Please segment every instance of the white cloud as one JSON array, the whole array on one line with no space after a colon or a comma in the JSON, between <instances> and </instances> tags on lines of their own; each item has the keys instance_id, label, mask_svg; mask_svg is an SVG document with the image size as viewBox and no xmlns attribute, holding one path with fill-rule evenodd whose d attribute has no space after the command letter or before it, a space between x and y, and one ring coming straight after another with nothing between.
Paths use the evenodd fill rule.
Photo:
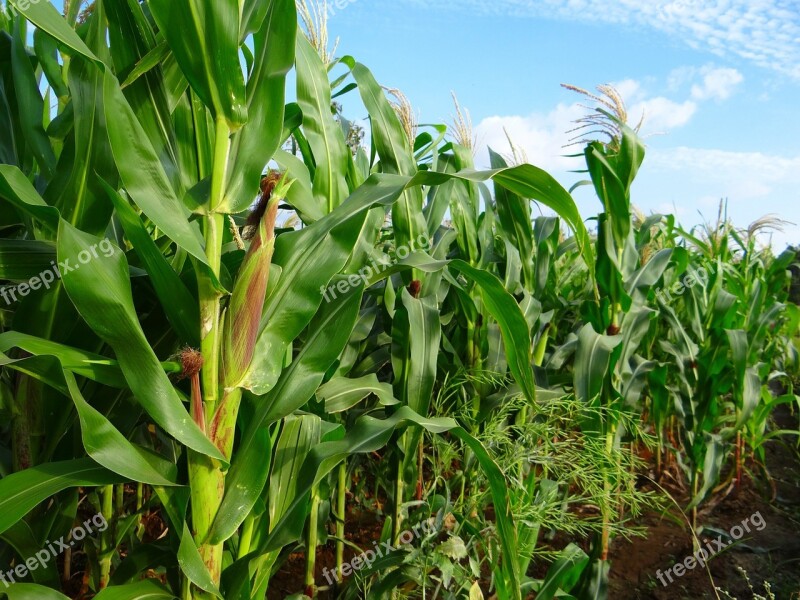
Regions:
<instances>
[{"instance_id":1,"label":"white cloud","mask_svg":"<svg viewBox=\"0 0 800 600\"><path fill-rule=\"evenodd\" d=\"M682 102L677 102L664 97L655 97L638 103L632 106L628 113L633 116L632 121L638 122L640 116L644 115L644 130L651 133L662 133L686 125L696 113L698 106L696 102L689 100Z\"/></svg>"},{"instance_id":2,"label":"white cloud","mask_svg":"<svg viewBox=\"0 0 800 600\"><path fill-rule=\"evenodd\" d=\"M642 85L639 81L632 79L627 79L619 82L613 83L614 87L621 96L628 104L640 101L645 98L645 94Z\"/></svg>"},{"instance_id":3,"label":"white cloud","mask_svg":"<svg viewBox=\"0 0 800 600\"><path fill-rule=\"evenodd\" d=\"M511 153L505 131L507 131L515 145L524 150L529 162L547 170L564 171L575 167L575 160L563 156L580 151L580 147L566 148L572 135L567 132L575 127L574 121L585 114L585 109L577 103L571 105L561 104L547 114L536 113L526 116L494 116L483 119L476 127L479 153L476 159L476 166L485 168L489 165L487 146L504 156Z\"/></svg>"},{"instance_id":4,"label":"white cloud","mask_svg":"<svg viewBox=\"0 0 800 600\"><path fill-rule=\"evenodd\" d=\"M576 126L574 121L587 113L580 100L570 104L560 104L549 113L534 113L527 115L496 115L483 119L476 128L479 141L479 154L477 162L478 166L489 166L487 146L502 154L510 150L505 131L509 133L514 144L525 151L530 162L550 170L565 170L574 167L575 161L563 155L573 153L575 147L567 147L576 135L568 133ZM697 81L691 88L691 97L682 101L660 96L650 96L641 82L633 79L622 80L613 84L627 104L630 123L637 124L643 116L643 134L661 134L685 126L694 117L703 101L713 99L724 100L743 79L736 69L721 69L708 65L701 68L687 67L676 69L669 77L670 88L685 87Z\"/></svg>"},{"instance_id":5,"label":"white cloud","mask_svg":"<svg viewBox=\"0 0 800 600\"><path fill-rule=\"evenodd\" d=\"M506 131L516 147L523 149L529 162L547 170L566 171L581 165L568 155L582 151L582 145L571 145L578 133L569 133L576 127L575 120L586 114L586 109L578 102L571 104L560 104L549 113L535 113L525 116L516 115L504 116L496 115L484 119L476 126L479 152L475 163L480 167L489 167L487 147L505 156L511 154ZM644 133L662 133L686 125L698 109L694 101L676 102L663 97L656 97L636 102L628 112L635 124L644 113Z\"/></svg>"},{"instance_id":6,"label":"white cloud","mask_svg":"<svg viewBox=\"0 0 800 600\"><path fill-rule=\"evenodd\" d=\"M703 79L702 83L693 85L691 90L692 98L699 100L706 100L710 99L721 100L725 100L729 98L737 87L743 82L744 78L740 72L732 68L715 68L705 67L702 73Z\"/></svg>"},{"instance_id":7,"label":"white cloud","mask_svg":"<svg viewBox=\"0 0 800 600\"><path fill-rule=\"evenodd\" d=\"M485 13L582 21L593 23L607 23L651 28L680 39L690 46L712 52L720 56L735 56L800 80L800 13L796 0L616 0L612 2L608 0L406 0L421 6L459 10L479 11Z\"/></svg>"}]
</instances>

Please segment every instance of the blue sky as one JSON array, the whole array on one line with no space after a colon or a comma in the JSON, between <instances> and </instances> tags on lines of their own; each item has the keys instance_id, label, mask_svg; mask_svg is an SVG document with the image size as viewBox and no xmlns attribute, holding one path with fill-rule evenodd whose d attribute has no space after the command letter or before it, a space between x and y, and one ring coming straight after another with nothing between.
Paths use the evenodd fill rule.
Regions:
<instances>
[{"instance_id":1,"label":"blue sky","mask_svg":"<svg viewBox=\"0 0 800 600\"><path fill-rule=\"evenodd\" d=\"M590 89L599 84L614 83L625 98L633 122L643 114L648 155L634 189L634 203L645 212L673 212L686 227L715 219L720 199L727 199L729 216L741 227L770 212L794 224L763 239L780 251L789 243L800 243L800 0L328 0L330 37L340 39L337 55L349 54L372 69L381 84L404 91L417 111L420 123L453 123L452 90L469 112L478 134L477 166L487 166L487 145L504 155L510 153L503 128L534 164L550 171L568 188L582 176L569 172L582 167L580 160L563 157L572 121L583 113L579 96L560 87L563 82ZM574 193L585 219L597 214L600 206L588 187ZM350 119L367 117L354 92L343 103Z\"/></svg>"},{"instance_id":2,"label":"blue sky","mask_svg":"<svg viewBox=\"0 0 800 600\"><path fill-rule=\"evenodd\" d=\"M452 122L454 110L449 92L456 91L461 105L469 110L479 138L478 163L485 162L487 144L502 153L509 153L503 127L526 153L529 161L550 171L567 187L581 177L568 171L582 167L579 160L562 157L571 121L582 114L579 96L560 87L563 82L589 89L600 83L614 83L626 99L633 122L644 112L648 155L634 191L634 203L645 212L674 212L686 226L714 220L720 198L727 198L729 215L742 228L764 214L774 213L793 223L771 237L776 250L800 241L800 24L800 0L490 0L342 0L330 2L330 36L340 38L337 55L350 54L371 68L382 85L402 89L418 112L420 122ZM588 190L575 192L585 218L597 213L599 205ZM364 118L357 101L344 103L351 118Z\"/></svg>"}]
</instances>

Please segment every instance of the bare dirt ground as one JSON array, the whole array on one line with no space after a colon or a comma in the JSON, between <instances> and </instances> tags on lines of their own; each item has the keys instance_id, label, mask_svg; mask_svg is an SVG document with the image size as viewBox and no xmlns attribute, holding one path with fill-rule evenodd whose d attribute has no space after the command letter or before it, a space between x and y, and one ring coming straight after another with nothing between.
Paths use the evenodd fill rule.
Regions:
<instances>
[{"instance_id":1,"label":"bare dirt ground","mask_svg":"<svg viewBox=\"0 0 800 600\"><path fill-rule=\"evenodd\" d=\"M707 570L696 568L679 577L664 586L657 578L657 570L663 572L693 553L692 539L687 526L682 526L673 518L654 515L647 518L648 538L617 542L613 548L609 599L614 600L691 600L727 598L723 593L716 595L711 582L739 600L751 600L758 594L768 599L764 585L767 581L776 600L800 600L800 458L794 437L768 443L766 455L767 466L773 482L745 480L743 487L702 509L698 517L698 525L710 528L700 534L700 539L709 541L759 512L766 524L761 532L751 528L751 532L709 561ZM797 417L782 409L775 415L779 427L797 430Z\"/></svg>"}]
</instances>

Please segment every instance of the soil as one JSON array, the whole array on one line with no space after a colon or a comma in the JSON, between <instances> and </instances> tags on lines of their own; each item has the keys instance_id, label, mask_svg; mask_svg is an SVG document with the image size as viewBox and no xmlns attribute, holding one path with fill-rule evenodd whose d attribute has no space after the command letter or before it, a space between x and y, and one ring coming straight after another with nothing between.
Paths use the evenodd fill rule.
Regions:
<instances>
[{"instance_id":1,"label":"soil","mask_svg":"<svg viewBox=\"0 0 800 600\"><path fill-rule=\"evenodd\" d=\"M688 526L677 523L675 517L654 515L647 518L648 536L643 539L616 542L612 548L609 596L610 600L691 600L727 598L724 593L715 594L714 587L720 588L739 600L752 600L758 594L768 599L765 588L765 581L777 600L800 600L800 458L794 437L767 444L766 461L773 482L762 490L746 478L741 486L720 499L715 499L698 513L698 526L707 528L698 535L704 543L733 528L759 512L766 524L760 532L751 526L751 532L708 561L708 572L698 567L686 571L682 577L673 576L673 583L664 575L665 586L657 579L657 571L663 572L692 554L693 548ZM775 416L779 428L798 430L797 418L782 406ZM677 499L685 505L686 497Z\"/></svg>"},{"instance_id":2,"label":"soil","mask_svg":"<svg viewBox=\"0 0 800 600\"><path fill-rule=\"evenodd\" d=\"M291 595L303 592L306 566L305 553L301 551L289 555L277 573L270 581L266 600L282 600ZM376 540L380 540L383 524L373 512L348 512L346 523L346 538L360 548L372 547ZM318 547L316 559L316 582L320 589L316 597L320 600L332 600L336 599L335 586L330 588L323 574L323 569L331 570L335 568L335 542L331 539L328 544ZM345 545L344 561L348 562L358 553L351 547Z\"/></svg>"}]
</instances>

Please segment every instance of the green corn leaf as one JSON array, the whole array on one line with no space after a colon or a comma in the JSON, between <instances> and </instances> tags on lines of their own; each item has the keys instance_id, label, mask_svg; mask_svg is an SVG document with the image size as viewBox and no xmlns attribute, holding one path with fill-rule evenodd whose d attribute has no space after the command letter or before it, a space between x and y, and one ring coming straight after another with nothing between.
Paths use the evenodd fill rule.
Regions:
<instances>
[{"instance_id":1,"label":"green corn leaf","mask_svg":"<svg viewBox=\"0 0 800 600\"><path fill-rule=\"evenodd\" d=\"M57 231L59 220L59 214L58 210L47 204L41 197L31 183L17 166L0 164L0 197L22 212L38 220L49 228L53 232Z\"/></svg>"},{"instance_id":2,"label":"green corn leaf","mask_svg":"<svg viewBox=\"0 0 800 600\"><path fill-rule=\"evenodd\" d=\"M90 457L103 466L110 470L134 481L153 485L170 486L177 485L177 467L158 456L132 444L117 430L109 420L85 401L72 374L65 371L64 374L69 391L78 412L81 428L83 444Z\"/></svg>"},{"instance_id":3,"label":"green corn leaf","mask_svg":"<svg viewBox=\"0 0 800 600\"><path fill-rule=\"evenodd\" d=\"M341 440L325 442L313 449L303 465L296 491L296 496L282 519L276 523L271 532L258 549L258 553L276 550L296 540L301 535L307 509L307 495L314 486L345 458L354 454L372 452L381 448L388 442L396 428L405 425L415 424L435 433L456 429L456 423L450 418L428 419L419 416L407 407L401 407L392 416L385 419L379 419L369 416L360 417L351 430Z\"/></svg>"},{"instance_id":4,"label":"green corn leaf","mask_svg":"<svg viewBox=\"0 0 800 600\"><path fill-rule=\"evenodd\" d=\"M186 173L177 173L177 148L185 143L184 139L179 142L170 117L171 109L167 87L167 67L175 61L167 44L155 35L152 26L152 20L145 14L144 5L126 0L107 0L103 3L108 19L108 33L114 70L120 79L125 78L123 85L125 97L135 113L139 124L159 157L168 177L179 194L182 177L186 177ZM159 68L146 69L156 57L162 58ZM188 84L181 78L184 84L181 93Z\"/></svg>"},{"instance_id":5,"label":"green corn leaf","mask_svg":"<svg viewBox=\"0 0 800 600\"><path fill-rule=\"evenodd\" d=\"M95 597L96 600L175 600L177 597L169 591L160 583L151 579L150 579L126 585L110 587L100 591Z\"/></svg>"},{"instance_id":6,"label":"green corn leaf","mask_svg":"<svg viewBox=\"0 0 800 600\"><path fill-rule=\"evenodd\" d=\"M322 218L325 213L319 204L315 201L312 189L311 179L308 168L299 158L283 150L279 149L274 156L275 162L286 172L293 183L287 195L287 201L298 213L304 223L310 224Z\"/></svg>"},{"instance_id":7,"label":"green corn leaf","mask_svg":"<svg viewBox=\"0 0 800 600\"><path fill-rule=\"evenodd\" d=\"M300 414L288 416L282 427L275 449L276 460L270 475L268 490L268 511L270 523L275 524L286 514L297 494L297 488L300 483L300 474L305 460L309 453L321 440L321 419L315 415Z\"/></svg>"},{"instance_id":8,"label":"green corn leaf","mask_svg":"<svg viewBox=\"0 0 800 600\"><path fill-rule=\"evenodd\" d=\"M495 516L502 553L502 562L500 569L508 591L509 597L513 600L521 600L521 580L519 570L519 561L518 540L505 478L501 470L480 442L460 427L451 430L452 435L458 438L469 447L485 474L489 483L490 492L495 510Z\"/></svg>"},{"instance_id":9,"label":"green corn leaf","mask_svg":"<svg viewBox=\"0 0 800 600\"><path fill-rule=\"evenodd\" d=\"M17 348L34 356L51 356L56 357L65 370L113 388L121 389L128 387L117 362L106 357L54 342L14 331L8 331L0 334L0 353L6 353L13 348Z\"/></svg>"},{"instance_id":10,"label":"green corn leaf","mask_svg":"<svg viewBox=\"0 0 800 600\"><path fill-rule=\"evenodd\" d=\"M73 374L67 367L82 351L67 348L50 342L26 344L33 349L44 349L48 354L11 362L0 361L0 363L27 373L44 381L62 393L72 398L78 413L84 447L91 458L109 470L131 480L152 485L171 486L177 485L177 469L174 464L151 452L129 442L113 425L106 417L87 403L80 390ZM54 351L66 358L66 366L54 359L58 356ZM8 332L1 337L9 335L20 336L15 332Z\"/></svg>"},{"instance_id":11,"label":"green corn leaf","mask_svg":"<svg viewBox=\"0 0 800 600\"><path fill-rule=\"evenodd\" d=\"M115 568L109 584L109 588L123 589L125 585L134 582L140 578L141 573L145 573L150 569L157 568L161 566L169 568L177 567L177 557L174 549L165 544L148 543L133 548Z\"/></svg>"},{"instance_id":12,"label":"green corn leaf","mask_svg":"<svg viewBox=\"0 0 800 600\"><path fill-rule=\"evenodd\" d=\"M399 403L393 396L392 386L387 383L380 383L374 372L359 378L335 377L320 387L316 393L317 399L325 403L325 412L331 414L346 411L359 403L371 393L378 397L382 406L389 406Z\"/></svg>"},{"instance_id":13,"label":"green corn leaf","mask_svg":"<svg viewBox=\"0 0 800 600\"><path fill-rule=\"evenodd\" d=\"M720 435L707 432L701 432L705 447L705 452L702 472L702 485L695 496L692 499L686 510L690 510L702 503L719 480L722 467L726 454L725 449L725 443ZM700 476L700 473L695 473L696 478Z\"/></svg>"},{"instance_id":14,"label":"green corn leaf","mask_svg":"<svg viewBox=\"0 0 800 600\"><path fill-rule=\"evenodd\" d=\"M101 246L103 242L97 238L79 231L62 220L59 232L58 249L59 259L72 269L68 272L62 268L62 276L68 295L90 327L115 350L119 364L136 399L159 426L190 448L225 462L221 453L202 432L183 406L143 332L133 304L126 260L120 250L105 240L112 252L104 252L93 258L89 249ZM88 255L90 260L84 261L80 258Z\"/></svg>"},{"instance_id":15,"label":"green corn leaf","mask_svg":"<svg viewBox=\"0 0 800 600\"><path fill-rule=\"evenodd\" d=\"M105 469L89 458L49 463L12 474L0 479L0 532L4 532L27 514L40 503L52 496L66 489L87 486L101 486L122 483L124 478Z\"/></svg>"},{"instance_id":16,"label":"green corn leaf","mask_svg":"<svg viewBox=\"0 0 800 600\"><path fill-rule=\"evenodd\" d=\"M348 195L348 190L343 174L347 172L349 151L345 143L344 136L340 127L334 120L331 110L331 94L327 71L318 54L301 32L296 38L297 92L297 100L303 116L303 131L311 149L316 166L313 183L314 196L319 207L326 215L343 202Z\"/></svg>"},{"instance_id":17,"label":"green corn leaf","mask_svg":"<svg viewBox=\"0 0 800 600\"><path fill-rule=\"evenodd\" d=\"M218 598L222 597L209 572L201 556L190 531L187 523L184 524L178 555L178 561L182 571L194 585Z\"/></svg>"},{"instance_id":18,"label":"green corn leaf","mask_svg":"<svg viewBox=\"0 0 800 600\"><path fill-rule=\"evenodd\" d=\"M244 0L243 3L240 33L240 42L243 42L247 36L260 30L264 19L271 4L260 0Z\"/></svg>"},{"instance_id":19,"label":"green corn leaf","mask_svg":"<svg viewBox=\"0 0 800 600\"><path fill-rule=\"evenodd\" d=\"M261 462L265 447L269 442L264 436L269 425L287 416L311 400L328 370L340 354L347 343L358 315L363 288L358 287L322 307L309 326L309 336L299 354L283 372L274 389L259 402L255 416L249 425L238 449L226 482L226 494L210 535L212 543L218 543L230 537L244 520L260 496L267 480L268 472L266 468L256 468Z\"/></svg>"},{"instance_id":20,"label":"green corn leaf","mask_svg":"<svg viewBox=\"0 0 800 600\"><path fill-rule=\"evenodd\" d=\"M461 273L477 284L482 298L487 309L497 322L501 330L508 364L512 374L528 400L533 403L536 395L535 385L531 363L531 340L528 326L518 304L505 289L501 281L493 274L475 268L460 260L450 262L450 268Z\"/></svg>"},{"instance_id":21,"label":"green corn leaf","mask_svg":"<svg viewBox=\"0 0 800 600\"><path fill-rule=\"evenodd\" d=\"M436 369L441 336L441 326L439 316L439 309L435 295L416 299L404 287L400 296L401 302L395 314L392 332L393 342L393 367L397 397L420 415L427 415L436 377Z\"/></svg>"},{"instance_id":22,"label":"green corn leaf","mask_svg":"<svg viewBox=\"0 0 800 600\"><path fill-rule=\"evenodd\" d=\"M51 262L56 260L55 246L51 243L31 240L0 239L0 279L21 282L27 281L47 270L53 269Z\"/></svg>"},{"instance_id":23,"label":"green corn leaf","mask_svg":"<svg viewBox=\"0 0 800 600\"><path fill-rule=\"evenodd\" d=\"M126 78L120 85L123 90L136 82L139 78L157 68L163 62L164 62L169 54L169 48L166 41L162 41L145 55L139 59L135 66L130 72Z\"/></svg>"},{"instance_id":24,"label":"green corn leaf","mask_svg":"<svg viewBox=\"0 0 800 600\"><path fill-rule=\"evenodd\" d=\"M734 395L738 409L736 422L732 431L725 431L724 435L734 435L734 432L740 430L751 417L760 401L762 383L757 371L754 367L748 365L748 360L750 349L746 332L742 330L725 330L731 348L733 368L736 384Z\"/></svg>"},{"instance_id":25,"label":"green corn leaf","mask_svg":"<svg viewBox=\"0 0 800 600\"><path fill-rule=\"evenodd\" d=\"M592 280L594 280L594 268L595 262L589 235L574 201L570 194L550 175L544 171L532 165L525 164L498 172L492 176L494 182L519 195L540 202L553 210L568 224L575 234L581 254L589 270Z\"/></svg>"},{"instance_id":26,"label":"green corn leaf","mask_svg":"<svg viewBox=\"0 0 800 600\"><path fill-rule=\"evenodd\" d=\"M589 563L589 558L583 550L574 543L570 543L560 554L548 570L542 585L537 592L536 597L545 600L552 600L558 592L569 592L575 584L584 568Z\"/></svg>"},{"instance_id":27,"label":"green corn leaf","mask_svg":"<svg viewBox=\"0 0 800 600\"><path fill-rule=\"evenodd\" d=\"M412 144L395 111L386 97L385 93L372 74L364 65L358 63L353 68L353 75L358 85L362 100L370 116L372 139L375 150L380 158L381 172L408 176L412 176L417 173L417 167L411 146ZM405 190L393 209L392 215L393 231L398 246L406 246L428 232L423 212L423 195L420 189L415 186Z\"/></svg>"},{"instance_id":28,"label":"green corn leaf","mask_svg":"<svg viewBox=\"0 0 800 600\"><path fill-rule=\"evenodd\" d=\"M7 596L8 600L69 600L68 597L52 589L36 584L20 584L13 584L3 590L3 594Z\"/></svg>"},{"instance_id":29,"label":"green corn leaf","mask_svg":"<svg viewBox=\"0 0 800 600\"><path fill-rule=\"evenodd\" d=\"M118 218L128 239L142 261L165 313L181 339L186 343L195 347L199 346L200 333L198 327L200 320L198 304L181 279L155 244L139 216L126 200L105 182L102 182L109 198L113 204Z\"/></svg>"},{"instance_id":30,"label":"green corn leaf","mask_svg":"<svg viewBox=\"0 0 800 600\"><path fill-rule=\"evenodd\" d=\"M20 8L21 0L10 0L11 5L39 28L43 30L61 42L69 49L100 65L101 61L97 58L65 20L51 2L25 2L24 10Z\"/></svg>"},{"instance_id":31,"label":"green corn leaf","mask_svg":"<svg viewBox=\"0 0 800 600\"><path fill-rule=\"evenodd\" d=\"M81 230L100 236L107 230L113 208L107 201L100 182L101 177L114 181L118 178L105 128L103 105L103 75L94 64L80 57L72 58L68 71L68 82L70 91L74 137L74 144L67 144L61 155L56 173L45 194L45 198L54 197L53 204L59 209L62 218Z\"/></svg>"},{"instance_id":32,"label":"green corn leaf","mask_svg":"<svg viewBox=\"0 0 800 600\"><path fill-rule=\"evenodd\" d=\"M43 126L44 102L41 95L36 75L25 45L25 35L24 20L20 18L16 20L12 42L12 70L21 127L24 138L34 155L45 178L50 179L54 173L56 162L56 158Z\"/></svg>"},{"instance_id":33,"label":"green corn leaf","mask_svg":"<svg viewBox=\"0 0 800 600\"><path fill-rule=\"evenodd\" d=\"M199 231L188 221L189 211L178 198L151 143L123 94L114 76L107 72L104 81L104 106L111 148L125 188L131 198L156 226L178 245L203 263L207 263Z\"/></svg>"},{"instance_id":34,"label":"green corn leaf","mask_svg":"<svg viewBox=\"0 0 800 600\"><path fill-rule=\"evenodd\" d=\"M289 366L285 369L273 390L267 395L259 412L258 421L264 426L275 422L302 406L313 397L325 374L339 356L350 338L350 334L357 320L363 290L363 286L357 285L344 294L322 305L308 326L309 335L301 351Z\"/></svg>"},{"instance_id":35,"label":"green corn leaf","mask_svg":"<svg viewBox=\"0 0 800 600\"><path fill-rule=\"evenodd\" d=\"M230 130L237 131L247 120L247 108L244 78L239 61L239 2L235 0L216 0L210 3L199 0L150 0L148 6L161 32L165 37L187 80L206 106L213 110L216 119L225 119Z\"/></svg>"},{"instance_id":36,"label":"green corn leaf","mask_svg":"<svg viewBox=\"0 0 800 600\"><path fill-rule=\"evenodd\" d=\"M360 234L369 209L375 206L388 205L395 201L409 180L400 177L376 175L366 182L344 203L324 218L299 231L278 236L273 262L282 268L282 275L267 297L262 318L262 326L257 343L257 349L250 371L241 386L261 396L272 388L281 370L285 350L309 322L322 302L333 299L326 292L326 287L334 276L344 267Z\"/></svg>"},{"instance_id":37,"label":"green corn leaf","mask_svg":"<svg viewBox=\"0 0 800 600\"><path fill-rule=\"evenodd\" d=\"M294 63L296 8L293 0L272 0L268 2L258 2L268 11L262 17L262 25L253 37L255 61L247 86L248 121L233 139L229 161L229 177L225 201L221 209L228 212L237 213L247 208L252 202L260 175L283 141L284 109L286 76Z\"/></svg>"},{"instance_id":38,"label":"green corn leaf","mask_svg":"<svg viewBox=\"0 0 800 600\"><path fill-rule=\"evenodd\" d=\"M584 569L577 587L572 595L578 600L607 600L608 596L608 581L610 569L610 562L597 558L590 558L589 562Z\"/></svg>"},{"instance_id":39,"label":"green corn leaf","mask_svg":"<svg viewBox=\"0 0 800 600\"><path fill-rule=\"evenodd\" d=\"M634 304L642 304L646 301L648 293L659 281L667 268L672 258L673 250L669 248L660 251L645 264L624 281L625 290L631 295L634 300Z\"/></svg>"},{"instance_id":40,"label":"green corn leaf","mask_svg":"<svg viewBox=\"0 0 800 600\"><path fill-rule=\"evenodd\" d=\"M578 343L573 376L576 397L584 402L589 403L594 402L603 388L603 384L609 368L612 351L623 341L621 336L607 336L596 333L591 324L587 323L581 329L578 335Z\"/></svg>"},{"instance_id":41,"label":"green corn leaf","mask_svg":"<svg viewBox=\"0 0 800 600\"><path fill-rule=\"evenodd\" d=\"M14 549L18 556L26 558L34 556L42 550L42 541L34 532L30 524L22 519L0 535L1 539ZM57 565L52 561L48 561L44 565L40 563L30 574L36 584L44 585L53 588L59 587L59 576Z\"/></svg>"},{"instance_id":42,"label":"green corn leaf","mask_svg":"<svg viewBox=\"0 0 800 600\"><path fill-rule=\"evenodd\" d=\"M622 321L620 334L622 339L620 346L621 350L619 357L620 368L624 372L630 372L630 362L636 352L640 349L640 345L650 328L651 321L656 318L658 312L646 307L633 308L630 312L625 314Z\"/></svg>"},{"instance_id":43,"label":"green corn leaf","mask_svg":"<svg viewBox=\"0 0 800 600\"><path fill-rule=\"evenodd\" d=\"M37 58L47 79L47 83L53 88L53 91L58 98L67 98L70 93L64 81L62 68L57 59L57 52L58 46L56 40L42 30L37 28L33 31L34 50Z\"/></svg>"},{"instance_id":44,"label":"green corn leaf","mask_svg":"<svg viewBox=\"0 0 800 600\"><path fill-rule=\"evenodd\" d=\"M47 356L35 356L13 360L0 352L0 366L4 366L29 376L51 387L66 396L69 394L64 381L60 365Z\"/></svg>"},{"instance_id":45,"label":"green corn leaf","mask_svg":"<svg viewBox=\"0 0 800 600\"><path fill-rule=\"evenodd\" d=\"M268 428L261 428L252 435L245 449L240 450L233 462L232 467L226 479L226 493L216 517L209 538L213 543L220 543L232 537L250 513L261 495L269 474L272 443ZM241 460L237 457L247 454L248 460ZM252 459L258 456L258 460Z\"/></svg>"},{"instance_id":46,"label":"green corn leaf","mask_svg":"<svg viewBox=\"0 0 800 600\"><path fill-rule=\"evenodd\" d=\"M603 203L605 215L609 219L614 241L614 247L618 250L623 248L631 227L631 213L629 191L621 180L616 168L619 157L608 154L605 146L597 142L588 145L585 151L586 160L596 192Z\"/></svg>"},{"instance_id":47,"label":"green corn leaf","mask_svg":"<svg viewBox=\"0 0 800 600\"><path fill-rule=\"evenodd\" d=\"M533 271L533 230L531 222L530 203L499 184L496 184L494 192L499 220L502 229L518 250L521 258L524 277L528 290L532 292L535 279ZM509 167L504 158L490 149L489 153L491 166L495 170Z\"/></svg>"}]
</instances>

